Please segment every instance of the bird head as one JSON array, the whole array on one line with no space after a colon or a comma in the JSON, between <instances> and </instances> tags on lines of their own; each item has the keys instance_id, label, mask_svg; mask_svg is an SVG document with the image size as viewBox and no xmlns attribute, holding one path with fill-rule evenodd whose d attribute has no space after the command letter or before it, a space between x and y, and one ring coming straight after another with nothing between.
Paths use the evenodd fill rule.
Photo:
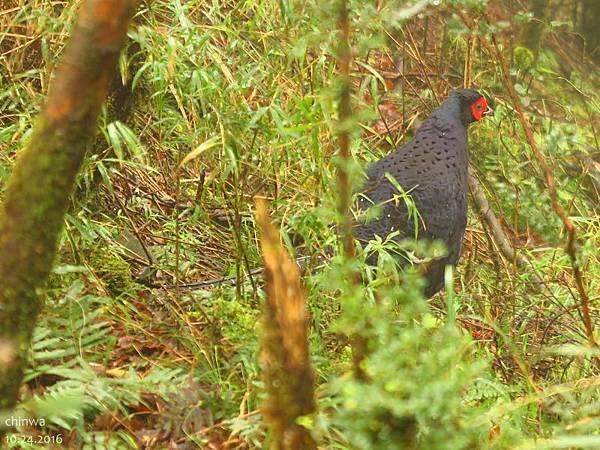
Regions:
<instances>
[{"instance_id":1,"label":"bird head","mask_svg":"<svg viewBox=\"0 0 600 450\"><path fill-rule=\"evenodd\" d=\"M487 99L477 91L469 89L458 89L453 92L453 96L457 97L459 101L463 123L468 124L476 121L480 121L485 116L493 115L494 113L493 109L489 106Z\"/></svg>"}]
</instances>

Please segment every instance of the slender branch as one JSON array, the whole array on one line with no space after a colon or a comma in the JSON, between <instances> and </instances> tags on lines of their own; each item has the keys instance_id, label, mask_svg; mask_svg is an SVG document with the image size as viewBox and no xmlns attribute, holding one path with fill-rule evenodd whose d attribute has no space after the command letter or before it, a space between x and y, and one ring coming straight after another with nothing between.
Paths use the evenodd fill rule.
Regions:
<instances>
[{"instance_id":1,"label":"slender branch","mask_svg":"<svg viewBox=\"0 0 600 450\"><path fill-rule=\"evenodd\" d=\"M351 162L350 145L350 120L352 115L351 106L351 86L350 72L352 57L350 45L350 24L348 7L345 0L340 0L338 8L338 26L341 33L337 56L338 60L340 91L338 111L339 116L338 131L338 140L340 160L337 174L338 178L339 194L338 213L340 217L340 234L342 241L346 263L352 261L355 256L355 248L353 232L353 221L351 210L352 193L349 181L349 171ZM349 337L353 355L354 374L359 379L366 379L366 375L361 367L361 363L367 354L367 341L364 336L355 333ZM358 282L358 274L352 269L349 278L350 287Z\"/></svg>"},{"instance_id":2,"label":"slender branch","mask_svg":"<svg viewBox=\"0 0 600 450\"><path fill-rule=\"evenodd\" d=\"M355 255L355 248L352 228L353 224L350 207L352 195L350 188L348 171L351 159L349 146L350 142L350 134L348 128L348 122L352 115L351 106L351 91L350 68L352 56L350 46L350 27L348 10L345 0L340 0L339 5L339 27L341 34L338 50L339 78L340 87L339 110L339 129L338 140L340 160L340 166L337 173L339 188L339 197L338 210L341 220L340 230L343 243L345 256L352 259Z\"/></svg>"}]
</instances>

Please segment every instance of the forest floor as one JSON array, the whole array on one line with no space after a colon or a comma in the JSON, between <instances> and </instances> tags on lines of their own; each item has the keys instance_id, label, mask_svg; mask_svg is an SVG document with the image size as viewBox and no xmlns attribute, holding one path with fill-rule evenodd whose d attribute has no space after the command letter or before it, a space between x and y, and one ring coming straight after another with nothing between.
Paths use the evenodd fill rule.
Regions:
<instances>
[{"instance_id":1,"label":"forest floor","mask_svg":"<svg viewBox=\"0 0 600 450\"><path fill-rule=\"evenodd\" d=\"M310 314L310 342L319 409L310 427L323 448L395 448L394 431L370 433L372 426L356 419L390 407L384 401L349 413L352 394L336 388L347 379L352 366L347 323L340 319L342 304L335 263L323 262L326 248L336 248L336 132L336 21L319 2L214 2L159 0L142 4L119 65L119 75L78 182L47 295L46 308L35 333L22 410L47 419L47 429L14 431L64 436L59 448L259 448L267 435L260 408L264 389L259 361L260 307L264 295L260 276L247 276L249 269L262 266L254 217L254 196L265 197L290 253L311 257L304 277ZM354 119L352 185L358 187L363 167L405 142L454 87L475 87L495 101L495 117L470 129L471 171L497 222L493 222L480 198L472 198L462 260L455 274L452 295L438 295L416 313L416 327L404 351L429 370L420 381L415 410L439 401L441 412L467 406L488 419L476 432L487 437L481 448L600 448L600 400L594 362L599 350L590 348L573 266L579 267L591 306L592 327L600 326L600 145L600 70L584 54L568 23L557 20L546 28L538 58L518 43L527 15L500 2L429 6L399 26L404 9L380 2L380 9L358 5L353 18L354 59L352 69ZM19 31L0 38L0 54L7 71L0 75L0 186L4 185L44 98L52 71L65 42L77 8L64 2L39 0L1 12L0 19ZM454 306L460 337L431 339L431 348L423 347L420 331L442 328L449 303ZM568 234L551 201L554 194L578 233L575 263L567 250ZM221 277L236 276L238 285L186 290L163 287ZM428 434L452 425L461 434L467 415L446 423L429 411ZM445 350L461 361L428 364L424 356ZM457 404L444 400L446 376L456 382ZM372 304L381 279L371 278L364 301ZM382 356L373 373L399 369ZM459 439L435 448L473 448ZM435 367L456 369L466 379L440 372ZM522 129L531 126L536 154ZM400 322L407 311L399 307L390 321ZM360 395L381 395L372 385ZM391 341L397 331L387 331L381 342ZM555 194L548 184L548 172L554 177ZM411 367L404 376L421 373Z\"/></svg>"}]
</instances>

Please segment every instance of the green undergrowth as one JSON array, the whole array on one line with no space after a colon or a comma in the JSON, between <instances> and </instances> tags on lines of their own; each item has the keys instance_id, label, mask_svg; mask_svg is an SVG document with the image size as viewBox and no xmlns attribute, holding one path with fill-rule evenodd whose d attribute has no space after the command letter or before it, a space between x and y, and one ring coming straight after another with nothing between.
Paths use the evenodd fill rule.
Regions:
<instances>
[{"instance_id":1,"label":"green undergrowth","mask_svg":"<svg viewBox=\"0 0 600 450\"><path fill-rule=\"evenodd\" d=\"M356 261L365 283L350 285L347 262L318 258L336 251L336 115L337 87L335 50L339 37L331 9L315 1L213 2L164 0L142 3L118 68L135 104L129 117L117 120L104 110L93 151L86 159L68 215L56 265L47 287L46 307L36 331L18 416L45 418L44 427L19 426L11 436L62 436L64 448L170 448L260 448L267 434L260 412L263 390L258 360L259 315L264 294L260 275L239 285L203 290L154 289L150 286L241 275L261 263L252 196L264 196L291 254L311 257L303 271L310 317L310 350L317 383L318 413L300 419L325 449L598 448L600 399L579 310L579 299L565 248L567 235L552 207L546 178L527 143L495 59L476 46L471 69L476 86L497 100L495 118L473 126L469 134L472 167L511 242L531 263L517 268L501 254L487 227L471 207L463 260L448 284L452 292L424 302L415 272L397 273L386 254L394 246L378 241L380 271ZM353 67L352 183L359 186L363 167L407 140L451 86L460 87L472 34L447 5L453 3L475 17L484 3L460 1L430 6L425 12L404 22L399 2L351 2L355 59ZM592 316L597 325L600 286L598 198L592 161L598 162L597 121L599 109L597 72L565 60L554 46L544 46L536 64L515 42L523 15L497 13L495 27L538 144L554 174L559 200L578 229L577 255L592 302ZM18 152L28 140L35 115L43 101L50 71L61 53L75 8L34 0L14 16L15 23L33 23L28 59L17 50L2 56L12 75L0 74L0 186L4 186ZM348 335L364 334L370 351L362 366L368 381L354 379ZM425 71L447 73L446 80L414 76ZM47 448L14 440L11 448ZM536 288L535 275L546 281L546 291ZM403 83L397 73L402 64L409 75ZM428 66L420 67L415 48Z\"/></svg>"}]
</instances>

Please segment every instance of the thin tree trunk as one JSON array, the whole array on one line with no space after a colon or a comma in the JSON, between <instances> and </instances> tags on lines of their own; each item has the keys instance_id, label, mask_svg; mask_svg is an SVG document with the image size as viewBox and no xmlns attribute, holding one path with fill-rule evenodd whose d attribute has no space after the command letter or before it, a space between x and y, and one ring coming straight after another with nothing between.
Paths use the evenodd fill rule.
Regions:
<instances>
[{"instance_id":1,"label":"thin tree trunk","mask_svg":"<svg viewBox=\"0 0 600 450\"><path fill-rule=\"evenodd\" d=\"M531 11L534 15L529 22L524 27L521 40L523 45L531 50L534 53L536 60L538 56L545 27L545 23L549 14L549 0L531 0Z\"/></svg>"},{"instance_id":2,"label":"thin tree trunk","mask_svg":"<svg viewBox=\"0 0 600 450\"><path fill-rule=\"evenodd\" d=\"M596 61L600 61L600 32L598 29L600 18L600 0L581 0L580 19L578 23L578 29L584 38L587 53L591 55Z\"/></svg>"},{"instance_id":3,"label":"thin tree trunk","mask_svg":"<svg viewBox=\"0 0 600 450\"><path fill-rule=\"evenodd\" d=\"M126 33L128 25L137 5L137 0L86 0L82 4L76 25L50 89L46 105L36 122L31 140L18 159L6 190L4 203L0 209L0 410L12 408L15 404L26 361L27 351L38 314L43 306L43 298L39 293L51 269L74 181L84 157L87 145L93 136L100 107L105 98Z\"/></svg>"}]
</instances>

